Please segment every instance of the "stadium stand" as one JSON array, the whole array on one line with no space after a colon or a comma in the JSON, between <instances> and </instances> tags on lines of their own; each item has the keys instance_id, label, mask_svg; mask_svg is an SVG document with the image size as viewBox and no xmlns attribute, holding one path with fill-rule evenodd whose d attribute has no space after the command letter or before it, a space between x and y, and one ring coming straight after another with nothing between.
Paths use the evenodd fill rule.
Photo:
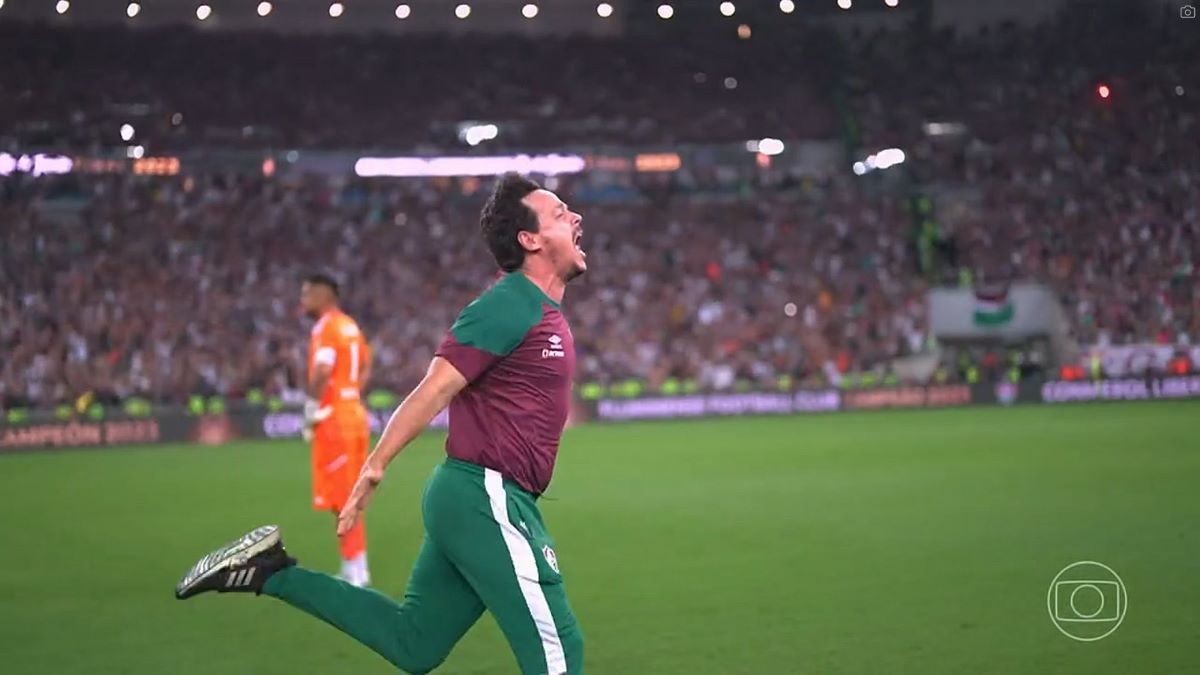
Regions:
<instances>
[{"instance_id":1,"label":"stadium stand","mask_svg":"<svg viewBox=\"0 0 1200 675\"><path fill-rule=\"evenodd\" d=\"M0 26L0 53L20 53L37 68L0 70L0 89L17 92L18 105L0 108L0 135L84 148L97 146L121 120L116 101L148 101L155 124L138 129L148 146L168 148L203 143L415 147L455 140L430 120L480 118L515 121L508 141L522 148L612 142L629 144L743 140L764 127L787 139L842 135L851 147L906 147L911 184L885 191L853 174L772 181L717 174L640 177L626 202L582 206L593 271L568 300L584 382L692 380L705 389L823 380L827 361L843 372L862 371L926 348L929 338L922 295L932 282L1035 279L1056 290L1079 342L1186 344L1200 336L1195 264L1200 255L1200 156L1193 152L1200 64L1196 41L1109 40L1116 23L1073 20L1038 28L998 27L967 37L936 33L875 34L848 41L838 65L806 65L782 91L766 87L781 78L775 43L753 41L728 54L702 54L684 44L647 70L640 42L494 40L486 66L456 56L457 44L340 36L321 38L325 59L310 64L304 44L286 36L226 35L215 44L190 31L155 29L114 41L108 33ZM0 400L5 406L57 404L88 392L113 403L132 395L180 402L195 393L240 397L253 388L286 397L300 382L306 331L294 307L299 277L312 268L330 268L345 277L346 301L376 344L378 384L401 392L415 382L456 309L490 280L493 267L476 238L479 181L278 181L253 175L215 174L183 177L81 176L0 179L0 352ZM704 58L761 66L762 80L743 79L732 97ZM50 197L82 203L78 222L60 222L40 207ZM914 227L912 194L938 199L937 223ZM190 45L156 61L136 58L166 41ZM416 51L428 55L430 69L395 68ZM578 86L581 72L603 79L604 86ZM1072 40L1047 40L1052 30L1072 30ZM538 78L519 78L530 61L538 63ZM563 178L558 189L571 200L573 180ZM836 40L824 35L793 55ZM638 78L619 63L639 61ZM739 197L713 202L713 191Z\"/></svg>"}]
</instances>

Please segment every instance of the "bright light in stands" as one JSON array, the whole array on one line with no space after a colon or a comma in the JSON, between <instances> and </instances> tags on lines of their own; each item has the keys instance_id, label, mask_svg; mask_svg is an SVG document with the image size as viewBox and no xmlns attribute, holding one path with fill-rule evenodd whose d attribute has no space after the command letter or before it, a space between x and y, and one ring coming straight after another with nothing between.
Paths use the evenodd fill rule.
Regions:
<instances>
[{"instance_id":1,"label":"bright light in stands","mask_svg":"<svg viewBox=\"0 0 1200 675\"><path fill-rule=\"evenodd\" d=\"M726 77L724 80L724 85L726 89L736 89L738 85L737 79L733 77Z\"/></svg>"},{"instance_id":2,"label":"bright light in stands","mask_svg":"<svg viewBox=\"0 0 1200 675\"><path fill-rule=\"evenodd\" d=\"M1183 96L1185 92L1184 87L1180 85L1177 85L1174 90L1176 95L1179 96Z\"/></svg>"},{"instance_id":3,"label":"bright light in stands","mask_svg":"<svg viewBox=\"0 0 1200 675\"><path fill-rule=\"evenodd\" d=\"M871 170L880 169L886 169L902 163L906 160L906 155L900 148L889 148L880 151L867 157L865 162L855 162L853 169L857 175L862 175Z\"/></svg>"},{"instance_id":4,"label":"bright light in stands","mask_svg":"<svg viewBox=\"0 0 1200 675\"><path fill-rule=\"evenodd\" d=\"M922 125L925 133L930 136L945 136L960 135L965 133L966 127L962 123L956 122L927 122Z\"/></svg>"},{"instance_id":5,"label":"bright light in stands","mask_svg":"<svg viewBox=\"0 0 1200 675\"><path fill-rule=\"evenodd\" d=\"M796 316L797 312L797 308L796 304L792 302L787 302L784 307L784 314L788 317L792 317Z\"/></svg>"},{"instance_id":6,"label":"bright light in stands","mask_svg":"<svg viewBox=\"0 0 1200 675\"><path fill-rule=\"evenodd\" d=\"M720 13L724 16L728 17L733 16L736 10L735 6L732 2L726 1L720 4L719 9Z\"/></svg>"},{"instance_id":7,"label":"bright light in stands","mask_svg":"<svg viewBox=\"0 0 1200 675\"><path fill-rule=\"evenodd\" d=\"M1102 84L1097 87L1097 92L1099 96L1103 99L1108 99L1111 94L1111 90L1106 84Z\"/></svg>"},{"instance_id":8,"label":"bright light in stands","mask_svg":"<svg viewBox=\"0 0 1200 675\"><path fill-rule=\"evenodd\" d=\"M657 9L657 13L660 18L665 20L672 18L674 14L674 10L672 6L668 4L660 4Z\"/></svg>"},{"instance_id":9,"label":"bright light in stands","mask_svg":"<svg viewBox=\"0 0 1200 675\"><path fill-rule=\"evenodd\" d=\"M127 17L132 18L136 17L140 13L141 5L136 2L132 2L127 5L126 11Z\"/></svg>"},{"instance_id":10,"label":"bright light in stands","mask_svg":"<svg viewBox=\"0 0 1200 675\"><path fill-rule=\"evenodd\" d=\"M55 6L56 12L60 15L64 15L70 8L70 2L67 0L59 0Z\"/></svg>"},{"instance_id":11,"label":"bright light in stands","mask_svg":"<svg viewBox=\"0 0 1200 675\"><path fill-rule=\"evenodd\" d=\"M340 2L333 2L329 7L329 16L333 18L338 18L342 16L344 12L345 6Z\"/></svg>"},{"instance_id":12,"label":"bright light in stands","mask_svg":"<svg viewBox=\"0 0 1200 675\"><path fill-rule=\"evenodd\" d=\"M610 17L613 13L613 6L607 2L603 2L598 4L596 10L597 14L602 18L606 18Z\"/></svg>"},{"instance_id":13,"label":"bright light in stands","mask_svg":"<svg viewBox=\"0 0 1200 675\"><path fill-rule=\"evenodd\" d=\"M795 5L793 0L780 0L779 5L780 10L784 13L791 14L795 9Z\"/></svg>"},{"instance_id":14,"label":"bright light in stands","mask_svg":"<svg viewBox=\"0 0 1200 675\"><path fill-rule=\"evenodd\" d=\"M135 134L135 130L133 126L129 124L123 124L120 128L120 135L122 140L127 142L131 140Z\"/></svg>"},{"instance_id":15,"label":"bright light in stands","mask_svg":"<svg viewBox=\"0 0 1200 675\"><path fill-rule=\"evenodd\" d=\"M737 31L738 37L744 40L750 38L752 34L751 28L746 24L739 24Z\"/></svg>"},{"instance_id":16,"label":"bright light in stands","mask_svg":"<svg viewBox=\"0 0 1200 675\"><path fill-rule=\"evenodd\" d=\"M471 6L466 3L457 5L455 9L455 13L456 17L460 19L464 19L468 18L471 12Z\"/></svg>"},{"instance_id":17,"label":"bright light in stands","mask_svg":"<svg viewBox=\"0 0 1200 675\"><path fill-rule=\"evenodd\" d=\"M396 7L395 14L396 17L401 20L406 19L411 15L411 9L409 5L405 4L401 4Z\"/></svg>"},{"instance_id":18,"label":"bright light in stands","mask_svg":"<svg viewBox=\"0 0 1200 675\"><path fill-rule=\"evenodd\" d=\"M183 117L181 113L176 112L172 115L171 120L171 124L174 126L179 126L181 123L182 125Z\"/></svg>"},{"instance_id":19,"label":"bright light in stands","mask_svg":"<svg viewBox=\"0 0 1200 675\"><path fill-rule=\"evenodd\" d=\"M891 166L897 165L906 161L906 156L904 152L897 148L891 148L879 152L877 163L881 169L885 169Z\"/></svg>"},{"instance_id":20,"label":"bright light in stands","mask_svg":"<svg viewBox=\"0 0 1200 675\"><path fill-rule=\"evenodd\" d=\"M463 131L461 137L469 146L476 146L484 141L494 139L498 137L498 127L494 124L479 125L471 126Z\"/></svg>"},{"instance_id":21,"label":"bright light in stands","mask_svg":"<svg viewBox=\"0 0 1200 675\"><path fill-rule=\"evenodd\" d=\"M5 3L4 0L0 0L0 9L2 9L3 8Z\"/></svg>"},{"instance_id":22,"label":"bright light in stands","mask_svg":"<svg viewBox=\"0 0 1200 675\"><path fill-rule=\"evenodd\" d=\"M849 10L852 6L852 0L837 0L838 7L844 10Z\"/></svg>"},{"instance_id":23,"label":"bright light in stands","mask_svg":"<svg viewBox=\"0 0 1200 675\"><path fill-rule=\"evenodd\" d=\"M886 6L891 7L893 8L898 6L899 2L899 0L884 0Z\"/></svg>"},{"instance_id":24,"label":"bright light in stands","mask_svg":"<svg viewBox=\"0 0 1200 675\"><path fill-rule=\"evenodd\" d=\"M270 14L273 8L272 2L265 1L258 3L257 12L258 16L265 17Z\"/></svg>"},{"instance_id":25,"label":"bright light in stands","mask_svg":"<svg viewBox=\"0 0 1200 675\"><path fill-rule=\"evenodd\" d=\"M74 165L74 161L68 157L54 155L38 154L33 156L23 155L18 157L5 153L0 153L0 176L9 176L15 171L30 173L35 176L51 174L63 174L70 173Z\"/></svg>"},{"instance_id":26,"label":"bright light in stands","mask_svg":"<svg viewBox=\"0 0 1200 675\"><path fill-rule=\"evenodd\" d=\"M196 10L196 16L198 20L203 21L207 20L212 14L212 10L210 6L206 4L201 4Z\"/></svg>"},{"instance_id":27,"label":"bright light in stands","mask_svg":"<svg viewBox=\"0 0 1200 675\"><path fill-rule=\"evenodd\" d=\"M144 155L144 147L140 145L130 146L127 149L127 157L133 159L141 159Z\"/></svg>"},{"instance_id":28,"label":"bright light in stands","mask_svg":"<svg viewBox=\"0 0 1200 675\"><path fill-rule=\"evenodd\" d=\"M539 11L538 5L530 3L523 6L522 11L523 16L528 19L532 19L536 17Z\"/></svg>"},{"instance_id":29,"label":"bright light in stands","mask_svg":"<svg viewBox=\"0 0 1200 675\"><path fill-rule=\"evenodd\" d=\"M768 156L773 156L781 154L784 149L784 145L781 140L773 138L763 138L758 142L757 151Z\"/></svg>"}]
</instances>

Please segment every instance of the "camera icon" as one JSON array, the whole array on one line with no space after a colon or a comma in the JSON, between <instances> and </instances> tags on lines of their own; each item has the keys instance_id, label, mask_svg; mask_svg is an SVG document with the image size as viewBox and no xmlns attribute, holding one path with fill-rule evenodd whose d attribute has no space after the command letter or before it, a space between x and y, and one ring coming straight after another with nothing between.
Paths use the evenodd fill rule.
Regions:
<instances>
[{"instance_id":1,"label":"camera icon","mask_svg":"<svg viewBox=\"0 0 1200 675\"><path fill-rule=\"evenodd\" d=\"M1099 580L1072 580L1056 582L1054 587L1055 599L1055 622L1094 623L1119 621L1121 613L1121 595L1119 586L1115 581Z\"/></svg>"},{"instance_id":2,"label":"camera icon","mask_svg":"<svg viewBox=\"0 0 1200 675\"><path fill-rule=\"evenodd\" d=\"M1180 9L1180 19L1195 19L1197 15L1197 10L1195 6L1191 5L1183 5Z\"/></svg>"},{"instance_id":3,"label":"camera icon","mask_svg":"<svg viewBox=\"0 0 1200 675\"><path fill-rule=\"evenodd\" d=\"M1099 640L1115 631L1124 619L1128 603L1124 583L1112 569L1101 563L1090 561L1080 561L1067 566L1052 581L1047 594L1047 608L1053 623L1063 634L1073 639L1087 642Z\"/></svg>"}]
</instances>

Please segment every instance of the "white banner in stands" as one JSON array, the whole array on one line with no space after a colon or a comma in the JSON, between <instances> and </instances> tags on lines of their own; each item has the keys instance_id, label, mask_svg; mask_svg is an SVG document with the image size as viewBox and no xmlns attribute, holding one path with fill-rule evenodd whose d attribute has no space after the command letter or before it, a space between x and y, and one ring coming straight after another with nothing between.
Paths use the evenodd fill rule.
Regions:
<instances>
[{"instance_id":1,"label":"white banner in stands","mask_svg":"<svg viewBox=\"0 0 1200 675\"><path fill-rule=\"evenodd\" d=\"M577 173L583 171L587 162L581 155L543 155L483 156L477 157L363 157L357 160L354 169L357 176L364 177L434 177L495 176L510 172L550 175Z\"/></svg>"}]
</instances>

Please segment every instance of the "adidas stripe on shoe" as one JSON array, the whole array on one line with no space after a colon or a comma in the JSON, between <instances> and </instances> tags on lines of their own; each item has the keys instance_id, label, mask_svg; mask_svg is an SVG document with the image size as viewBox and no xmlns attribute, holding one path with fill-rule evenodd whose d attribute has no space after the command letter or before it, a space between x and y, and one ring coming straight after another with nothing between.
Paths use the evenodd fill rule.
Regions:
<instances>
[{"instance_id":1,"label":"adidas stripe on shoe","mask_svg":"<svg viewBox=\"0 0 1200 675\"><path fill-rule=\"evenodd\" d=\"M186 599L206 591L229 592L248 592L261 593L263 585L270 576L281 569L294 565L297 561L286 554L278 526L271 525L258 528L201 558L184 576L177 585L175 593L178 599Z\"/></svg>"}]
</instances>

